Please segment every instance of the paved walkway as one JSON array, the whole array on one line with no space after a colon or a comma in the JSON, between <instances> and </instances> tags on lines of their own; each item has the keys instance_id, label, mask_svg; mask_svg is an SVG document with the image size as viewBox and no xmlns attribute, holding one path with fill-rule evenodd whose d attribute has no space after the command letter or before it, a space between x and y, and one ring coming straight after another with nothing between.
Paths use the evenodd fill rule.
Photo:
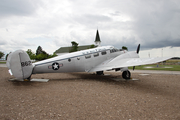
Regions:
<instances>
[{"instance_id":1,"label":"paved walkway","mask_svg":"<svg viewBox=\"0 0 180 120\"><path fill-rule=\"evenodd\" d=\"M0 67L7 67L6 64L0 64Z\"/></svg>"},{"instance_id":2,"label":"paved walkway","mask_svg":"<svg viewBox=\"0 0 180 120\"><path fill-rule=\"evenodd\" d=\"M131 73L147 73L160 74L176 74L180 75L180 71L167 71L153 70L133 70L135 71L131 70L130 69Z\"/></svg>"}]
</instances>

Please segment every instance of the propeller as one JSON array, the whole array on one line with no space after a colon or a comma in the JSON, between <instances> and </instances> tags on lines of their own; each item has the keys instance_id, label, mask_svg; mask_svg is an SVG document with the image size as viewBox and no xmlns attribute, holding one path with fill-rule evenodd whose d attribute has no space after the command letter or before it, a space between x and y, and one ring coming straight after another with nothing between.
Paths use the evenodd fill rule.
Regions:
<instances>
[{"instance_id":1,"label":"propeller","mask_svg":"<svg viewBox=\"0 0 180 120\"><path fill-rule=\"evenodd\" d=\"M139 54L140 47L140 43L137 48L137 49L136 53ZM133 71L135 68L135 66L133 66Z\"/></svg>"},{"instance_id":2,"label":"propeller","mask_svg":"<svg viewBox=\"0 0 180 120\"><path fill-rule=\"evenodd\" d=\"M140 43L137 48L137 55L139 53L140 47Z\"/></svg>"},{"instance_id":3,"label":"propeller","mask_svg":"<svg viewBox=\"0 0 180 120\"><path fill-rule=\"evenodd\" d=\"M133 71L134 71L135 67L134 65L133 67Z\"/></svg>"}]
</instances>

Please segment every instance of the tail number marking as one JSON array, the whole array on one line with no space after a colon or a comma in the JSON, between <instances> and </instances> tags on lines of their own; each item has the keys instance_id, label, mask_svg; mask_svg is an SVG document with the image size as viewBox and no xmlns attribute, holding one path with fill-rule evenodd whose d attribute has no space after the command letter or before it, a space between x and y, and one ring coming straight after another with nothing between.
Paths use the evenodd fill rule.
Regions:
<instances>
[{"instance_id":1,"label":"tail number marking","mask_svg":"<svg viewBox=\"0 0 180 120\"><path fill-rule=\"evenodd\" d=\"M23 67L32 65L31 64L31 61L24 61L26 62L21 62L21 66Z\"/></svg>"}]
</instances>

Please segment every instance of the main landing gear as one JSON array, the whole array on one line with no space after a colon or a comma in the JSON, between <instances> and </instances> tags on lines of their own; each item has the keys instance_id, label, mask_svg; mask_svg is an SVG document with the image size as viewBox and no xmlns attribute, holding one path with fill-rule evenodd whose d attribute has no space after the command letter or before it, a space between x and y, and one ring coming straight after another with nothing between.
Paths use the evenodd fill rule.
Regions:
<instances>
[{"instance_id":1,"label":"main landing gear","mask_svg":"<svg viewBox=\"0 0 180 120\"><path fill-rule=\"evenodd\" d=\"M127 71L123 71L122 76L123 78L127 80L131 79L131 74L129 70L125 70Z\"/></svg>"},{"instance_id":2,"label":"main landing gear","mask_svg":"<svg viewBox=\"0 0 180 120\"><path fill-rule=\"evenodd\" d=\"M122 75L123 79L129 80L130 78L131 80L131 74L129 70L126 70L122 72ZM99 75L104 75L104 72L102 71L97 71L96 74Z\"/></svg>"},{"instance_id":3,"label":"main landing gear","mask_svg":"<svg viewBox=\"0 0 180 120\"><path fill-rule=\"evenodd\" d=\"M99 75L104 75L104 72L102 71L97 71L96 74Z\"/></svg>"}]
</instances>

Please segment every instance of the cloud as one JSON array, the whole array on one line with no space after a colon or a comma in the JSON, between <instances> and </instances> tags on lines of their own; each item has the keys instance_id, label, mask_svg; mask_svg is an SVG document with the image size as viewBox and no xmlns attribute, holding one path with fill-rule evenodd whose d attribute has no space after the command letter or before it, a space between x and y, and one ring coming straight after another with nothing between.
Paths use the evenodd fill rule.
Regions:
<instances>
[{"instance_id":1,"label":"cloud","mask_svg":"<svg viewBox=\"0 0 180 120\"><path fill-rule=\"evenodd\" d=\"M119 2L115 0L109 1L102 1L101 0L97 2L100 8L102 8L100 7L106 8L107 12L109 9L109 12L113 19L115 15L116 17L109 27L110 29L112 24L113 28L118 28L119 31L121 31L121 35L119 35L119 41L123 42L123 40L121 36L125 36L125 38L126 38L131 35L125 34L128 33L134 36L130 38L135 37L136 41L149 48L150 48L175 45L175 43L177 43L177 39L179 39L180 35L178 32L180 23L178 22L180 18L180 16L179 1L153 1L155 0L149 1L145 1L141 0L136 2L131 0L123 1L119 1ZM149 44L149 40L151 42L158 43L156 46L154 45ZM133 40L134 39L129 39L129 41ZM161 44L162 41L165 44ZM125 19L124 22L121 20ZM123 25L124 27L119 27ZM131 31L132 32L128 32L126 31Z\"/></svg>"},{"instance_id":2,"label":"cloud","mask_svg":"<svg viewBox=\"0 0 180 120\"><path fill-rule=\"evenodd\" d=\"M26 16L35 12L37 7L37 4L41 3L39 2L41 1L29 0L25 0L27 1L21 0L0 0L1 4L0 5L0 15L1 17L5 17L13 15L14 16Z\"/></svg>"},{"instance_id":3,"label":"cloud","mask_svg":"<svg viewBox=\"0 0 180 120\"><path fill-rule=\"evenodd\" d=\"M80 15L74 16L75 20L76 21L81 24L87 25L90 24L90 25L100 23L106 22L110 22L111 20L111 18L107 16L103 15L101 15L93 14L95 15L91 14L85 14L83 15L82 15L78 16Z\"/></svg>"},{"instance_id":4,"label":"cloud","mask_svg":"<svg viewBox=\"0 0 180 120\"><path fill-rule=\"evenodd\" d=\"M179 9L180 2L177 0L156 1L156 0L147 1L141 0L137 1L129 0L93 0L89 2L81 0L51 0L41 1L29 0L25 1L21 0L1 0L0 11L0 44L4 51L10 50L13 44L18 48L29 49L36 49L36 46L42 45L43 49L52 54L57 48L71 45L71 41L75 41L81 45L93 44L95 39L96 30L99 29L102 45L113 45L119 48L126 45L131 50L135 50L140 42L142 50L171 46L174 47L180 47L180 35L179 33L180 25L179 21L180 17L180 7ZM24 45L26 47L21 47L20 45ZM14 39L18 44L14 43Z\"/></svg>"},{"instance_id":5,"label":"cloud","mask_svg":"<svg viewBox=\"0 0 180 120\"><path fill-rule=\"evenodd\" d=\"M4 42L0 41L0 49L2 50L6 50L3 52L7 53L20 49L22 49L26 51L28 48L29 47L35 46L35 44L33 43L29 43L28 41L24 40L19 40L11 39L13 40L6 41Z\"/></svg>"},{"instance_id":6,"label":"cloud","mask_svg":"<svg viewBox=\"0 0 180 120\"><path fill-rule=\"evenodd\" d=\"M148 8L144 8L142 11L138 10L139 12L134 14L136 17L133 28L135 33L138 35L139 39L142 43L145 46L149 48L161 47L166 46L179 46L179 42L177 40L179 39L180 35L178 32L180 24L178 21L178 19L180 19L179 9L180 11L178 4L180 4L176 1L157 1L156 5L154 1L150 1L152 2L145 2L143 6L141 7L146 7Z\"/></svg>"},{"instance_id":7,"label":"cloud","mask_svg":"<svg viewBox=\"0 0 180 120\"><path fill-rule=\"evenodd\" d=\"M6 41L2 38L0 36L0 47L2 45L6 45L7 43L7 41Z\"/></svg>"}]
</instances>

